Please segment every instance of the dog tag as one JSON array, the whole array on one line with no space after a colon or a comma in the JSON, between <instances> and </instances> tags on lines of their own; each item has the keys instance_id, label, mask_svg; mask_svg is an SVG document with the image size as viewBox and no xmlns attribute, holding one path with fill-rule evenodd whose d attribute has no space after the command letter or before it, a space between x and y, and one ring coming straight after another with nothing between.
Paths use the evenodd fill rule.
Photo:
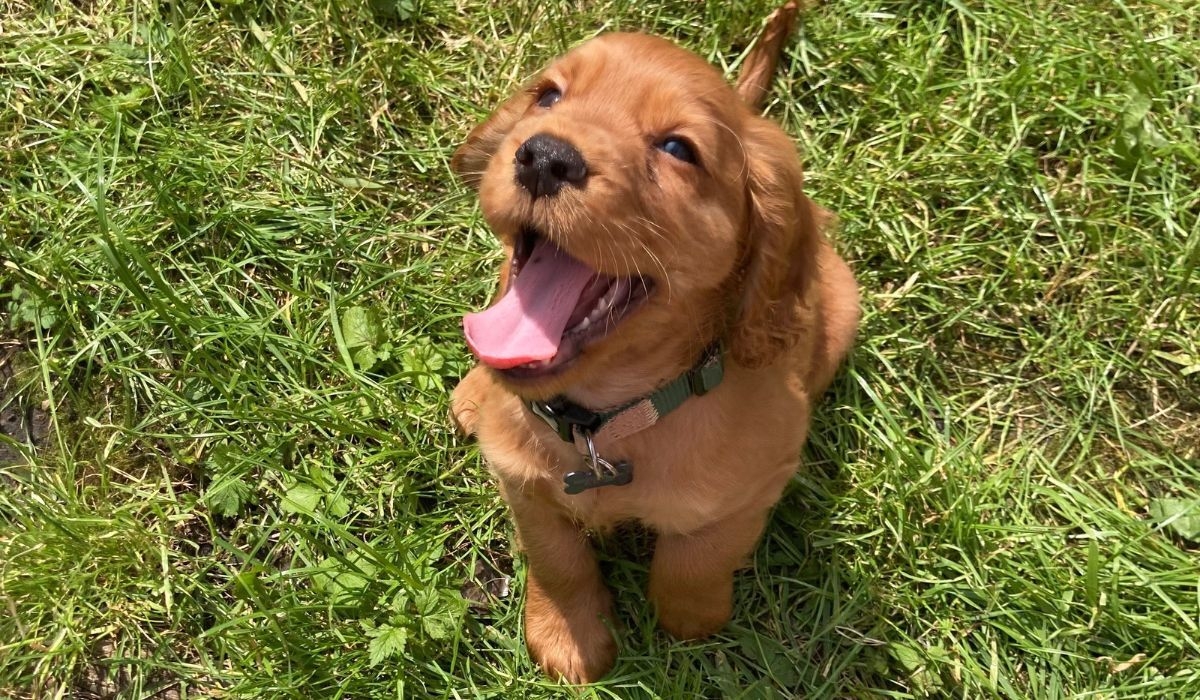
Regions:
<instances>
[{"instance_id":1,"label":"dog tag","mask_svg":"<svg viewBox=\"0 0 1200 700\"><path fill-rule=\"evenodd\" d=\"M567 494L574 495L590 489L606 486L618 486L630 484L632 480L632 465L625 461L619 461L615 464L611 464L611 468L599 472L589 469L570 472L564 476L564 490Z\"/></svg>"}]
</instances>

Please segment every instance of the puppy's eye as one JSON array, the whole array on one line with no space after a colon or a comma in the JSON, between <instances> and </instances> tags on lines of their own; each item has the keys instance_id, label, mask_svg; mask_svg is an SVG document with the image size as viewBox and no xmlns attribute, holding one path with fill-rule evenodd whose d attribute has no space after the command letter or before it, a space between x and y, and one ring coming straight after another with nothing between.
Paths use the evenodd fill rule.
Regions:
<instances>
[{"instance_id":1,"label":"puppy's eye","mask_svg":"<svg viewBox=\"0 0 1200 700\"><path fill-rule=\"evenodd\" d=\"M693 148L687 141L679 137L672 136L665 139L658 145L659 149L677 159L694 165L697 161Z\"/></svg>"},{"instance_id":2,"label":"puppy's eye","mask_svg":"<svg viewBox=\"0 0 1200 700\"><path fill-rule=\"evenodd\" d=\"M562 96L561 91L556 88L550 87L542 91L538 97L537 102L538 107L549 108L560 100Z\"/></svg>"}]
</instances>

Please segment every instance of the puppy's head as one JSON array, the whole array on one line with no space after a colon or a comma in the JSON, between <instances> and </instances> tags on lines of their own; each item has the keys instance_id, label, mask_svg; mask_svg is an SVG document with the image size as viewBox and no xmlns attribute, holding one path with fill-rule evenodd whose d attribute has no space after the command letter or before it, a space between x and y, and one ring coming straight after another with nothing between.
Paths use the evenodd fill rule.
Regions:
<instances>
[{"instance_id":1,"label":"puppy's head","mask_svg":"<svg viewBox=\"0 0 1200 700\"><path fill-rule=\"evenodd\" d=\"M479 190L483 213L508 254L496 304L464 320L468 343L482 362L528 394L555 394L596 373L663 359L689 364L714 339L726 342L736 362L754 367L770 362L801 333L803 304L814 264L820 213L802 194L802 172L791 141L775 125L752 114L718 72L700 58L661 39L636 34L610 34L585 43L549 66L475 129L453 157L454 170Z\"/></svg>"}]
</instances>

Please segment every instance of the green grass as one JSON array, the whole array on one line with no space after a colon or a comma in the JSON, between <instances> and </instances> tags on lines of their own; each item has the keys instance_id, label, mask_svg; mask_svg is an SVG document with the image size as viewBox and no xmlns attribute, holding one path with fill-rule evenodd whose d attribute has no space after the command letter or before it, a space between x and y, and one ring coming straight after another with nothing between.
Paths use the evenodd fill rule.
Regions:
<instances>
[{"instance_id":1,"label":"green grass","mask_svg":"<svg viewBox=\"0 0 1200 700\"><path fill-rule=\"evenodd\" d=\"M167 3L89 0L0 4L0 409L50 426L36 446L11 439L0 475L0 696L17 698L158 697L559 697L530 663L520 639L521 560L513 558L511 525L474 447L455 440L447 423L447 387L469 367L457 319L487 299L497 252L469 192L448 174L448 156L474 122L541 63L601 29L637 28L673 37L723 66L734 65L770 3L551 2L274 0ZM1197 698L1200 687L1200 451L1200 4L1184 0L1100 3L1017 0L831 0L808 15L779 74L769 107L805 152L811 196L841 214L840 244L860 276L866 310L859 346L818 415L804 469L778 508L751 568L737 579L735 619L720 636L680 645L657 632L644 600L645 542L613 546L604 563L618 600L621 660L590 697L810 697Z\"/></svg>"}]
</instances>

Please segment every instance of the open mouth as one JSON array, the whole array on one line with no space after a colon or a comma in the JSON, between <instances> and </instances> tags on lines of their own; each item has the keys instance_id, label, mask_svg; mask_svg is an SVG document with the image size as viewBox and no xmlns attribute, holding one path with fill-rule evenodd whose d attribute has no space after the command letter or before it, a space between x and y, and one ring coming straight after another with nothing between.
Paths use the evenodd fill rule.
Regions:
<instances>
[{"instance_id":1,"label":"open mouth","mask_svg":"<svg viewBox=\"0 0 1200 700\"><path fill-rule=\"evenodd\" d=\"M653 281L647 278L612 276L597 271L571 256L534 230L525 229L515 245L507 291L501 300L488 309L464 316L464 329L468 345L481 362L514 378L532 378L553 374L569 365L589 346L605 337L642 305L653 289Z\"/></svg>"}]
</instances>

